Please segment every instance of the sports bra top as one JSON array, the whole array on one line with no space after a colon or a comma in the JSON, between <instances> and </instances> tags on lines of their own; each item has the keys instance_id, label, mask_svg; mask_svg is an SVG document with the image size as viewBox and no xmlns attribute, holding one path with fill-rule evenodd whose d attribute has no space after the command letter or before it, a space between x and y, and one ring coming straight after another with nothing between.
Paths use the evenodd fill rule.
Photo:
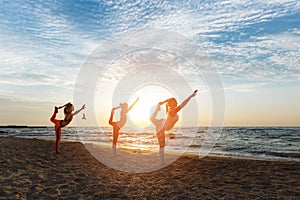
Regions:
<instances>
[{"instance_id":1,"label":"sports bra top","mask_svg":"<svg viewBox=\"0 0 300 200\"><path fill-rule=\"evenodd\" d=\"M61 120L60 122L60 126L63 127L67 126L72 120L73 116L73 114L69 114L65 115L65 116L64 120Z\"/></svg>"}]
</instances>

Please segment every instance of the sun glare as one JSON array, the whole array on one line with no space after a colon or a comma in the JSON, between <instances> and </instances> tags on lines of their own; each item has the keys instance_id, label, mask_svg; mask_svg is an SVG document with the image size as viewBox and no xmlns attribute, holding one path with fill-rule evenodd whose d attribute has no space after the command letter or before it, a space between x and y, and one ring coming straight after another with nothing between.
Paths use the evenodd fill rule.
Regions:
<instances>
[{"instance_id":1,"label":"sun glare","mask_svg":"<svg viewBox=\"0 0 300 200\"><path fill-rule=\"evenodd\" d=\"M132 121L136 126L145 128L151 124L150 117L159 102L171 97L176 97L170 90L164 87L157 85L147 85L139 88L135 91L133 93L130 98L129 105L133 102L134 102L137 97L139 97L139 101L137 102L133 108L129 113L129 116ZM163 113L165 112L160 112L160 116ZM162 106L162 110L164 109Z\"/></svg>"}]
</instances>

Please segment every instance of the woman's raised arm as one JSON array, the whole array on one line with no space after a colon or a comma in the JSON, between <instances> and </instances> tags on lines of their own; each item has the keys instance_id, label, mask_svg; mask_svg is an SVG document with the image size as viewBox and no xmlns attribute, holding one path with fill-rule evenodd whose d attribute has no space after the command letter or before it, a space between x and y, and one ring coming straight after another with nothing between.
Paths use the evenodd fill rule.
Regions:
<instances>
[{"instance_id":1,"label":"woman's raised arm","mask_svg":"<svg viewBox=\"0 0 300 200\"><path fill-rule=\"evenodd\" d=\"M180 111L183 107L187 105L187 104L190 100L191 98L197 95L198 90L195 90L192 94L181 103L181 105L180 105L176 108L176 112Z\"/></svg>"},{"instance_id":2,"label":"woman's raised arm","mask_svg":"<svg viewBox=\"0 0 300 200\"><path fill-rule=\"evenodd\" d=\"M139 98L138 96L137 98L133 103L132 105L131 103L131 105L128 109L129 112L137 102L138 102Z\"/></svg>"},{"instance_id":3,"label":"woman's raised arm","mask_svg":"<svg viewBox=\"0 0 300 200\"><path fill-rule=\"evenodd\" d=\"M73 116L77 115L79 112L86 108L85 105L85 104L82 106L83 107L73 113Z\"/></svg>"}]
</instances>

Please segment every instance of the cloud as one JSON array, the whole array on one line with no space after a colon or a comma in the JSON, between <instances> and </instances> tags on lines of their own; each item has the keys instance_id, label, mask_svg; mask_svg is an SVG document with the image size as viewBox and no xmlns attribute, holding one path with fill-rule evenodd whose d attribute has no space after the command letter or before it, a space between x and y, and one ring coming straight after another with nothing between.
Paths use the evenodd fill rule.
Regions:
<instances>
[{"instance_id":1,"label":"cloud","mask_svg":"<svg viewBox=\"0 0 300 200\"><path fill-rule=\"evenodd\" d=\"M300 28L293 28L291 31L291 33L295 34L300 35Z\"/></svg>"},{"instance_id":2,"label":"cloud","mask_svg":"<svg viewBox=\"0 0 300 200\"><path fill-rule=\"evenodd\" d=\"M47 67L52 66L52 68L58 66L78 68L90 52L94 49L98 42L85 37L80 32L76 31L76 25L71 23L68 16L63 13L58 14L57 11L59 6L53 0L52 4L49 2L28 2L24 1L24 2L2 4L0 7L3 11L0 15L1 20L0 27L2 30L0 42L1 46L0 53L1 51L0 58L4 57L6 59L0 64L5 64L3 68L7 69L16 68L20 66L27 68L31 67L34 68ZM19 9L22 8L22 13Z\"/></svg>"},{"instance_id":3,"label":"cloud","mask_svg":"<svg viewBox=\"0 0 300 200\"><path fill-rule=\"evenodd\" d=\"M229 87L225 88L225 90L237 92L253 92L257 91L257 88L260 88L268 84L264 83L247 83L245 84L236 84L232 85Z\"/></svg>"},{"instance_id":4,"label":"cloud","mask_svg":"<svg viewBox=\"0 0 300 200\"><path fill-rule=\"evenodd\" d=\"M114 24L120 24L125 23L124 30L130 30L132 24L135 27L156 27L175 31L198 42L200 47L209 54L221 73L226 76L239 77L252 80L260 80L264 79L279 80L291 78L298 79L299 65L299 31L297 28L281 30L281 32L275 34L268 32L264 32L264 23L273 22L282 17L287 17L292 15L300 10L300 3L297 1L285 0L287 1L234 1L221 1L198 2L188 1L182 4L178 1L171 4L166 2L155 5L150 4L148 5L143 4L125 7L123 3L114 7L121 10L117 15L118 17L112 20ZM135 21L134 16L144 12L146 6L148 10L153 11L145 21L139 18ZM259 34L251 31L256 29L260 29ZM297 25L297 19L294 24Z\"/></svg>"},{"instance_id":5,"label":"cloud","mask_svg":"<svg viewBox=\"0 0 300 200\"><path fill-rule=\"evenodd\" d=\"M179 3L164 4L164 12L157 16L156 18L149 22L149 26L152 26L164 28L169 28L176 31L181 32L189 36L204 35L209 38L211 33L217 33L212 35L212 37L222 37L222 33L240 30L242 28L252 25L268 21L298 11L300 7L300 3L296 1L241 1L231 0L233 1L218 1L198 2L197 4L192 1L185 2L184 5Z\"/></svg>"},{"instance_id":6,"label":"cloud","mask_svg":"<svg viewBox=\"0 0 300 200\"><path fill-rule=\"evenodd\" d=\"M265 33L262 26L261 35L255 34L245 29L251 26L254 30L257 25L299 12L300 8L300 2L290 0L262 1L244 1L228 0L226 1L208 1L204 2L186 1L175 1L171 3L167 1L151 2L138 1L134 2L124 1L114 2L110 1L72 2L59 1L39 2L24 1L20 2L7 2L0 5L1 35L0 44L0 71L6 75L2 75L2 83L33 85L45 85L58 84L65 87L72 88L76 80L77 73L87 58L100 43L111 36L138 28L156 27L175 31L198 43L200 48L207 52L223 76L239 77L252 80L267 79L278 80L292 78L299 79L299 28L290 29L278 34ZM190 73L187 66L178 67L179 73ZM143 43L151 42L146 35ZM128 45L135 45L134 37ZM126 63L131 67L139 63ZM233 41L232 33L237 35ZM156 42L163 42L159 37ZM182 52L178 48L178 55ZM174 43L178 42L174 37Z\"/></svg>"},{"instance_id":7,"label":"cloud","mask_svg":"<svg viewBox=\"0 0 300 200\"><path fill-rule=\"evenodd\" d=\"M9 3L0 5L0 9L4 11L0 15L1 22L0 25L1 32L0 43L0 66L1 78L0 83L22 86L36 86L40 85L49 86L57 86L63 88L73 89L78 71L84 62L86 58L94 49L97 46L98 42L82 36L79 32L74 31L74 25L70 23L67 16L63 14L57 14L53 11L57 10L57 5L53 4L37 2L34 3L25 1L21 2ZM22 12L17 11L22 7Z\"/></svg>"},{"instance_id":8,"label":"cloud","mask_svg":"<svg viewBox=\"0 0 300 200\"><path fill-rule=\"evenodd\" d=\"M298 75L300 72L300 36L291 32L286 32L274 35L256 36L252 37L251 41L244 41L227 44L217 44L211 43L212 48L209 50L215 63L223 75L235 75L246 78L255 79L285 80L294 79L298 79L297 73Z\"/></svg>"},{"instance_id":9,"label":"cloud","mask_svg":"<svg viewBox=\"0 0 300 200\"><path fill-rule=\"evenodd\" d=\"M53 85L58 84L59 79L55 76L52 76L44 74L32 73L23 72L21 73L4 73L0 74L0 83L3 83L15 85L29 85L27 86L36 85Z\"/></svg>"}]
</instances>

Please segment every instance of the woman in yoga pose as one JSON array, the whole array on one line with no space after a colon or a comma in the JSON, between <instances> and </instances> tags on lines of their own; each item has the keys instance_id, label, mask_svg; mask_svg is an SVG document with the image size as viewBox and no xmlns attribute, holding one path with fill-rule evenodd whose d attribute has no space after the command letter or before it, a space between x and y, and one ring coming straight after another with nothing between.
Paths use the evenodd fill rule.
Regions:
<instances>
[{"instance_id":1,"label":"woman in yoga pose","mask_svg":"<svg viewBox=\"0 0 300 200\"><path fill-rule=\"evenodd\" d=\"M155 110L150 119L153 124L154 124L156 128L157 136L160 148L159 149L160 159L162 163L164 162L164 158L165 138L165 131L167 131L173 128L177 121L178 121L179 117L177 113L189 102L191 98L195 96L197 94L197 90L195 90L190 96L181 103L181 105L177 106L177 101L175 98L171 98L166 100L162 102L159 102ZM156 119L157 114L160 110L160 106L164 104L166 103L166 110L167 118L165 119Z\"/></svg>"},{"instance_id":2,"label":"woman in yoga pose","mask_svg":"<svg viewBox=\"0 0 300 200\"><path fill-rule=\"evenodd\" d=\"M57 154L61 153L60 152L60 142L62 130L63 129L61 128L66 126L72 121L73 117L74 116L80 112L81 110L85 109L85 105L82 106L82 108L73 113L74 109L74 108L73 104L69 103L59 107L55 107L54 113L50 119L50 121L54 123L55 127L56 138L55 149ZM62 109L60 108L64 108L65 119L61 120L56 119L56 114L58 113L58 109Z\"/></svg>"},{"instance_id":3,"label":"woman in yoga pose","mask_svg":"<svg viewBox=\"0 0 300 200\"><path fill-rule=\"evenodd\" d=\"M119 130L124 126L127 120L127 115L126 115L133 107L139 99L138 97L132 105L129 108L127 103L119 103L121 104L117 107L113 108L112 107L111 114L109 121L109 123L112 127L113 125L113 139L112 146L114 155L117 155L116 150L116 146L119 134ZM120 115L120 120L115 122L113 120L114 110L121 108Z\"/></svg>"}]
</instances>

